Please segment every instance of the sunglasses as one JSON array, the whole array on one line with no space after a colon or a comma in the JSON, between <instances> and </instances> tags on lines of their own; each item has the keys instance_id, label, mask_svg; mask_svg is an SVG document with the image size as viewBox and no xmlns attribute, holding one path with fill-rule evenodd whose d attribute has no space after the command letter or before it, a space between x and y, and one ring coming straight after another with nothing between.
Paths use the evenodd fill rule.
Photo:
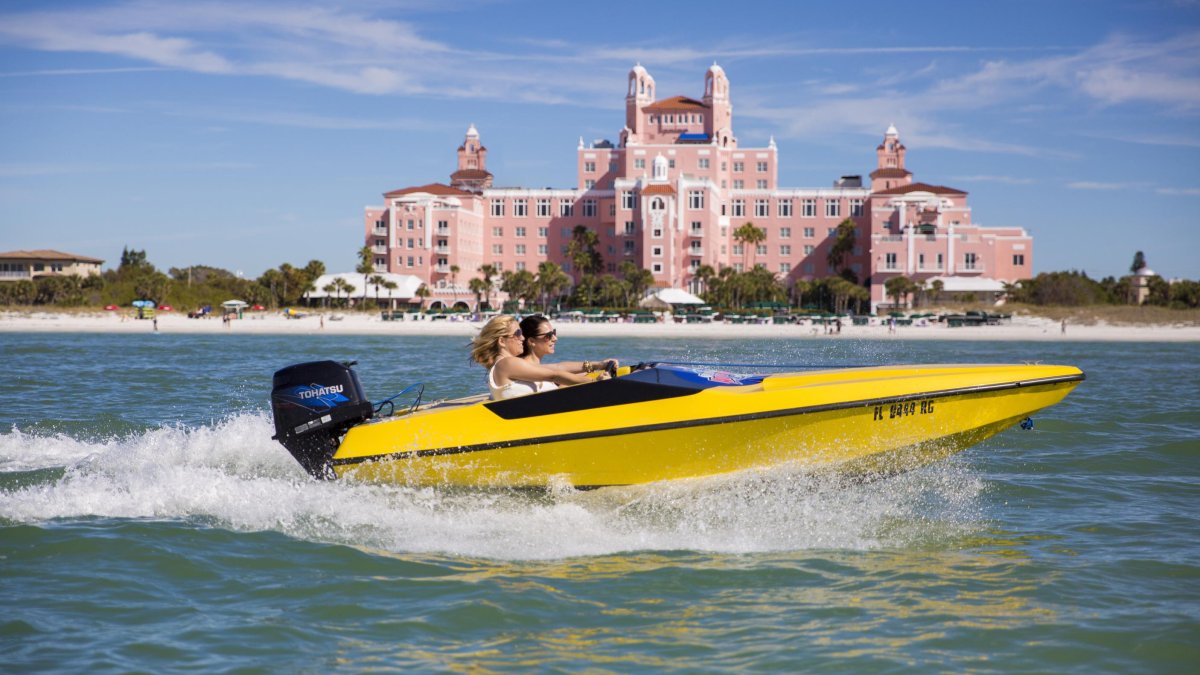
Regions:
<instances>
[{"instance_id":1,"label":"sunglasses","mask_svg":"<svg viewBox=\"0 0 1200 675\"><path fill-rule=\"evenodd\" d=\"M523 336L522 331L519 329L510 335L509 335L505 337L509 339L516 338L522 338Z\"/></svg>"},{"instance_id":2,"label":"sunglasses","mask_svg":"<svg viewBox=\"0 0 1200 675\"><path fill-rule=\"evenodd\" d=\"M542 338L557 337L557 329L550 330L551 331L534 336L536 338Z\"/></svg>"}]
</instances>

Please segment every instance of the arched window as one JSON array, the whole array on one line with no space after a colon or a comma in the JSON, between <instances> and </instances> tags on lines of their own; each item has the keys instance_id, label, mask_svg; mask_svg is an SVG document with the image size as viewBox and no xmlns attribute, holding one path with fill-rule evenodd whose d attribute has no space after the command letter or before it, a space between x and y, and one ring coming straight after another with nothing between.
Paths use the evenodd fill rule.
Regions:
<instances>
[{"instance_id":1,"label":"arched window","mask_svg":"<svg viewBox=\"0 0 1200 675\"><path fill-rule=\"evenodd\" d=\"M650 207L651 211L660 211L665 209L665 203L663 199L659 197L656 197L651 200Z\"/></svg>"}]
</instances>

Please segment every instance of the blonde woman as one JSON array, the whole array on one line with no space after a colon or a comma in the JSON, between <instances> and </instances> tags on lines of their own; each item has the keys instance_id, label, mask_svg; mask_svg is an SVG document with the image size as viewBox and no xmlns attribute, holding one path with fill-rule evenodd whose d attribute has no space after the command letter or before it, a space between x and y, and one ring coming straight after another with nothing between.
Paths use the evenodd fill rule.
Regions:
<instances>
[{"instance_id":1,"label":"blonde woman","mask_svg":"<svg viewBox=\"0 0 1200 675\"><path fill-rule=\"evenodd\" d=\"M527 362L519 357L525 350L525 338L516 320L512 316L502 315L490 319L472 343L471 358L488 369L488 387L493 400L508 399L552 389L561 384L565 385L589 382L590 378L585 374L579 374Z\"/></svg>"}]
</instances>

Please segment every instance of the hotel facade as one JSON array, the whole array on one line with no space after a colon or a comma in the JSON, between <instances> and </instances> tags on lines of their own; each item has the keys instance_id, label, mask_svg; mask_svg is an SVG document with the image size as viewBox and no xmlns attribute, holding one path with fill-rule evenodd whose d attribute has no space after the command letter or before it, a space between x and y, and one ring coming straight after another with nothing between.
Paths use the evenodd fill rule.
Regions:
<instances>
[{"instance_id":1,"label":"hotel facade","mask_svg":"<svg viewBox=\"0 0 1200 675\"><path fill-rule=\"evenodd\" d=\"M384 205L365 208L366 245L374 252L377 271L417 276L431 288L434 301L466 300L465 280L477 276L480 265L491 264L499 271L527 269L535 273L542 261L552 261L573 273L567 250L575 226L583 225L597 233L605 272L615 274L626 260L652 272L657 285L703 292L695 273L702 265L740 270L762 264L788 286L799 280L814 280L837 274L827 261L838 225L848 218L856 225L856 244L843 263L870 290L872 310L892 302L883 291L886 280L902 275L919 282L941 281L945 291L1000 292L1004 284L1032 277L1032 237L1021 227L983 227L973 224L967 191L916 181L905 165L906 150L894 125L888 128L876 150L876 166L865 181L859 176L842 176L826 188L793 188L778 186L778 151L773 137L766 147L741 147L734 133L729 79L716 64L706 71L702 98L657 98L654 78L639 64L629 72L624 125L616 141L578 142L576 186L562 189L496 187L486 166L487 150L473 124L457 151L457 167L448 181L385 192ZM747 221L765 232L765 240L745 247L733 233Z\"/></svg>"}]
</instances>

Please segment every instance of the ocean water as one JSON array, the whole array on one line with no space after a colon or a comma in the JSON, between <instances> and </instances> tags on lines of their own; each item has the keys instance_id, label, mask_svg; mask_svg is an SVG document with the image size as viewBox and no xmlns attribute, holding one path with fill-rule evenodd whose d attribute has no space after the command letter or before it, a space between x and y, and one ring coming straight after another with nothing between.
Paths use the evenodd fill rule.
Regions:
<instances>
[{"instance_id":1,"label":"ocean water","mask_svg":"<svg viewBox=\"0 0 1200 675\"><path fill-rule=\"evenodd\" d=\"M273 370L305 359L355 359L367 393L377 401L421 381L428 400L478 392L484 373L465 359L467 337L0 334L0 359L8 382L0 417L0 672L222 671L305 672L409 671L542 672L881 671L1196 672L1200 659L1200 344L1165 344L852 341L831 338L790 341L584 339L562 326L559 357L795 364L1041 361L1079 365L1089 377L1065 402L1038 415L1034 431L1011 430L944 462L886 480L858 484L783 471L601 491L487 492L310 481L275 441L267 403Z\"/></svg>"}]
</instances>

